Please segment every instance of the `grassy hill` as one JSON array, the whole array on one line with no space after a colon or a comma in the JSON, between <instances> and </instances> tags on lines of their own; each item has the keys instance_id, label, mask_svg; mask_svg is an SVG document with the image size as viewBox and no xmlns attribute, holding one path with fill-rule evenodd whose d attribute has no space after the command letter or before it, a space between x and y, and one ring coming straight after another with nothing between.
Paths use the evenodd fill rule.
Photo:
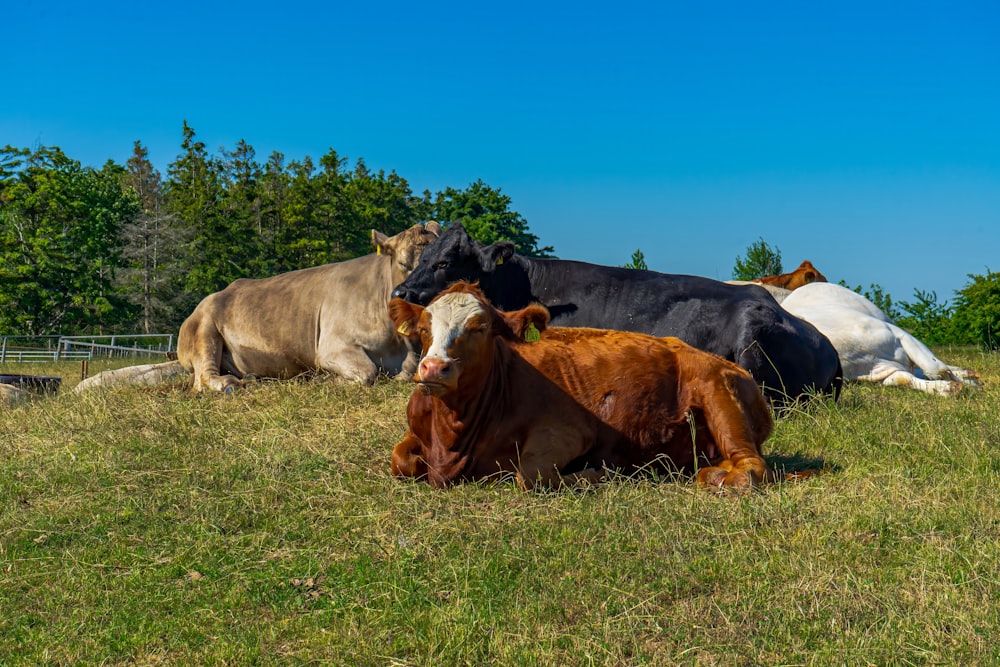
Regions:
<instances>
[{"instance_id":1,"label":"grassy hill","mask_svg":"<svg viewBox=\"0 0 1000 667\"><path fill-rule=\"evenodd\" d=\"M183 383L73 394L79 365L5 365L0 372L63 375L63 388L57 395L0 412L0 664L185 664L509 665L996 664L1000 661L1000 429L1000 357L969 350L943 350L943 359L981 371L985 386L949 400L894 388L849 385L839 403L817 402L779 421L764 453L772 465L823 467L822 474L741 497L716 497L684 479L620 478L583 492L521 493L512 482L439 490L389 477L389 452L403 434L409 385L384 381L369 389L322 379L254 384L233 395L192 395Z\"/></svg>"}]
</instances>

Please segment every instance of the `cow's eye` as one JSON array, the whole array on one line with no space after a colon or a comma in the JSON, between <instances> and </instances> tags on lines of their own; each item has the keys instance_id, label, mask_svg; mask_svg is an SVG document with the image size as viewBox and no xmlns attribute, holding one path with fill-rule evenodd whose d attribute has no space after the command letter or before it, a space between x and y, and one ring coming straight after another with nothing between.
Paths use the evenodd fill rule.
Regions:
<instances>
[{"instance_id":1,"label":"cow's eye","mask_svg":"<svg viewBox=\"0 0 1000 667\"><path fill-rule=\"evenodd\" d=\"M446 260L443 260L438 262L433 265L433 270L437 271L447 269L450 263Z\"/></svg>"}]
</instances>

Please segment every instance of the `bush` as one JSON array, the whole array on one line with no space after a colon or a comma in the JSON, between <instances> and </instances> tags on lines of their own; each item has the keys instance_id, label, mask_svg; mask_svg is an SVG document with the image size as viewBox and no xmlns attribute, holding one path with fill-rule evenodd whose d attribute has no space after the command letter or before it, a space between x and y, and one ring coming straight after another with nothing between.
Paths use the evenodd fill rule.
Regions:
<instances>
[{"instance_id":1,"label":"bush","mask_svg":"<svg viewBox=\"0 0 1000 667\"><path fill-rule=\"evenodd\" d=\"M988 350L1000 350L1000 273L995 273L988 270L985 276L973 274L968 275L972 282L959 291L952 317L952 326L954 342L976 344Z\"/></svg>"},{"instance_id":2,"label":"bush","mask_svg":"<svg viewBox=\"0 0 1000 667\"><path fill-rule=\"evenodd\" d=\"M915 288L914 293L916 301L912 303L900 300L899 307L901 314L894 319L898 325L909 332L927 345L944 345L957 343L953 329L952 319L952 310L947 301L938 304L936 292L932 291L926 292Z\"/></svg>"}]
</instances>

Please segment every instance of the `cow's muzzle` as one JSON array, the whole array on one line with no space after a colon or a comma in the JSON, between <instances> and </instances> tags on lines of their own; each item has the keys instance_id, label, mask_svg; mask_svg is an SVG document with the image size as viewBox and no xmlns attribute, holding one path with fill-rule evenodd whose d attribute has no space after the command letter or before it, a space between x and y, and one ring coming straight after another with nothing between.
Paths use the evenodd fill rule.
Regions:
<instances>
[{"instance_id":1,"label":"cow's muzzle","mask_svg":"<svg viewBox=\"0 0 1000 667\"><path fill-rule=\"evenodd\" d=\"M451 360L432 357L427 357L419 363L416 380L425 394L437 394L447 390L455 385L457 376L457 368L455 363Z\"/></svg>"}]
</instances>

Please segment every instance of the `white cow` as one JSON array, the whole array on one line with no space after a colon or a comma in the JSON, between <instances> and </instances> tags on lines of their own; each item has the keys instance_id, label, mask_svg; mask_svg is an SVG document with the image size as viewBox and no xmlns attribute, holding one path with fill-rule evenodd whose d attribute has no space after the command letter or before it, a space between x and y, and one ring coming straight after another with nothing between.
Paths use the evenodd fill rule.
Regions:
<instances>
[{"instance_id":1,"label":"white cow","mask_svg":"<svg viewBox=\"0 0 1000 667\"><path fill-rule=\"evenodd\" d=\"M815 282L800 287L785 297L781 304L785 310L809 322L828 338L840 356L845 378L913 388L932 394L951 395L958 393L964 385L977 386L978 374L974 371L945 364L933 354L927 346L894 324L881 310L865 297L837 284Z\"/></svg>"}]
</instances>

